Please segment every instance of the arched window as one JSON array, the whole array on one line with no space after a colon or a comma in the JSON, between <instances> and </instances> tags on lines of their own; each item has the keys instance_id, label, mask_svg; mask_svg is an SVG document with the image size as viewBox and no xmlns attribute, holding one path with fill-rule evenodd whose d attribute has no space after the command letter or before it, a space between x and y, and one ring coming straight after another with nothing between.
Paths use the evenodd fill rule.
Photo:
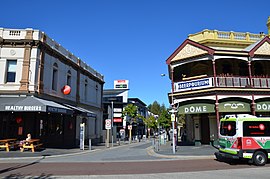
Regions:
<instances>
[{"instance_id":1,"label":"arched window","mask_svg":"<svg viewBox=\"0 0 270 179\"><path fill-rule=\"evenodd\" d=\"M53 67L52 80L52 90L57 91L58 76L58 67L57 63L54 63Z\"/></svg>"},{"instance_id":2,"label":"arched window","mask_svg":"<svg viewBox=\"0 0 270 179\"><path fill-rule=\"evenodd\" d=\"M72 71L68 70L67 75L67 80L66 84L70 86L71 86L71 72Z\"/></svg>"}]
</instances>

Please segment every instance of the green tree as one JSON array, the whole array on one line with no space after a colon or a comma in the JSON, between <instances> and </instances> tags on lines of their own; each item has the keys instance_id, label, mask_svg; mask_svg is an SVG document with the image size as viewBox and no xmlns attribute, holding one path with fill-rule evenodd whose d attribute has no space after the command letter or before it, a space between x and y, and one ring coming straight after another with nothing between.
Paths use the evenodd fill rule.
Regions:
<instances>
[{"instance_id":1,"label":"green tree","mask_svg":"<svg viewBox=\"0 0 270 179\"><path fill-rule=\"evenodd\" d=\"M137 112L138 110L137 106L136 106L132 104L128 104L124 109L122 113L123 116L127 116L131 118L130 121L130 123L135 123L138 121L136 120L139 116L140 117Z\"/></svg>"}]
</instances>

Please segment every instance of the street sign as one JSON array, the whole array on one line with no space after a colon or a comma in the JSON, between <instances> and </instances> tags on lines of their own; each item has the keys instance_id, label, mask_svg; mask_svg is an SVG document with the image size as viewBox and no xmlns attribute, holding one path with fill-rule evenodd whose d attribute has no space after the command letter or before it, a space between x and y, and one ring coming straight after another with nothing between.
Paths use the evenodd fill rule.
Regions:
<instances>
[{"instance_id":1,"label":"street sign","mask_svg":"<svg viewBox=\"0 0 270 179\"><path fill-rule=\"evenodd\" d=\"M132 125L128 125L128 129L131 130L132 130Z\"/></svg>"},{"instance_id":2,"label":"street sign","mask_svg":"<svg viewBox=\"0 0 270 179\"><path fill-rule=\"evenodd\" d=\"M111 119L106 119L105 122L105 129L111 129Z\"/></svg>"}]
</instances>

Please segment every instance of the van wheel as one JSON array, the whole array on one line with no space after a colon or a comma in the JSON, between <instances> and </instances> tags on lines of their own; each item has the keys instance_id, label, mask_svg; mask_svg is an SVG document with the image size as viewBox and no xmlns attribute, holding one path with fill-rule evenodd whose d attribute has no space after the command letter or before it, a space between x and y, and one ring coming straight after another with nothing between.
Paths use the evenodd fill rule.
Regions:
<instances>
[{"instance_id":1,"label":"van wheel","mask_svg":"<svg viewBox=\"0 0 270 179\"><path fill-rule=\"evenodd\" d=\"M255 152L253 156L253 160L254 164L258 166L262 166L266 164L267 160L267 158L264 152L260 151L256 151L258 152Z\"/></svg>"}]
</instances>

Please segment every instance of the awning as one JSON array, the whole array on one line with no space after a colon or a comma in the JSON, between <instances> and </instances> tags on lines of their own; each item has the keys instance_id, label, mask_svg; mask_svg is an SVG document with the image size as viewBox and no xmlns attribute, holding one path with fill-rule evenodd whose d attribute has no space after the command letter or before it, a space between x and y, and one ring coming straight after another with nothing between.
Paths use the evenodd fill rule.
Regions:
<instances>
[{"instance_id":1,"label":"awning","mask_svg":"<svg viewBox=\"0 0 270 179\"><path fill-rule=\"evenodd\" d=\"M52 101L42 99L32 96L29 96L25 97L0 97L0 111L4 111L23 112L47 112L56 113L69 114L73 114L73 110L67 107Z\"/></svg>"},{"instance_id":2,"label":"awning","mask_svg":"<svg viewBox=\"0 0 270 179\"><path fill-rule=\"evenodd\" d=\"M93 112L83 108L67 104L62 104L68 107L73 109L74 110L79 114L83 116L90 117L91 117L95 118L96 116L97 115Z\"/></svg>"}]
</instances>

